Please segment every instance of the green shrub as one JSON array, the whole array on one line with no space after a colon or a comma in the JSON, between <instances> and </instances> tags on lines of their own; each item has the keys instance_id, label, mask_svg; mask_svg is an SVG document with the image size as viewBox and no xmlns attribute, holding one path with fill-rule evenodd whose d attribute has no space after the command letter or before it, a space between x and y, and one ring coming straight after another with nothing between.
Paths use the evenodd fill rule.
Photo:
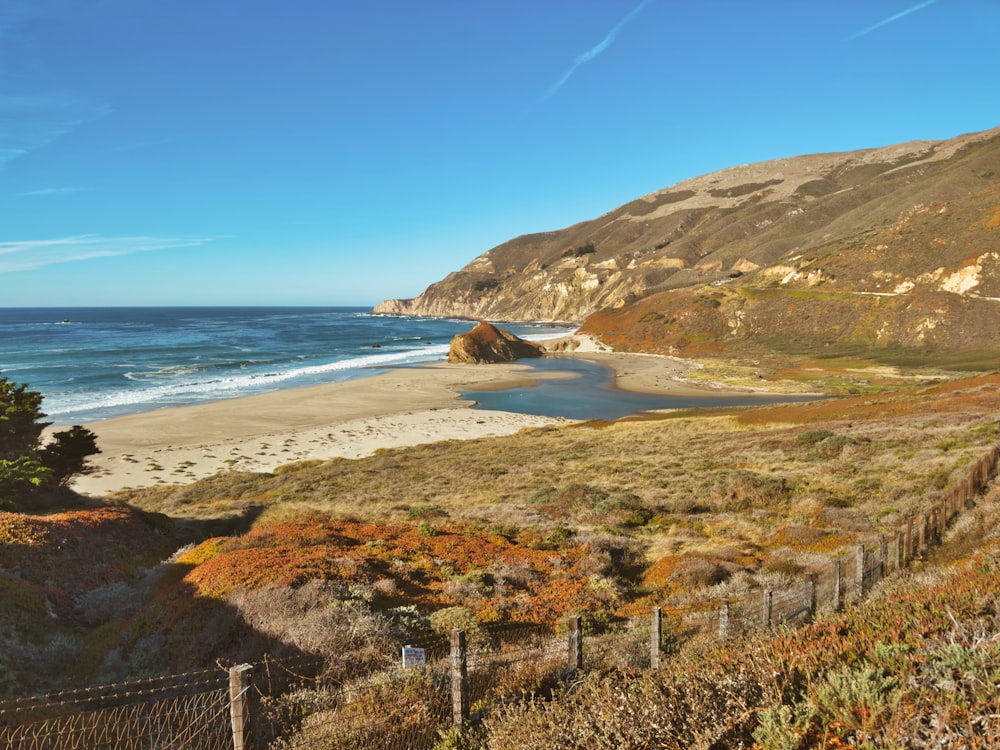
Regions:
<instances>
[{"instance_id":1,"label":"green shrub","mask_svg":"<svg viewBox=\"0 0 1000 750\"><path fill-rule=\"evenodd\" d=\"M581 257L588 254L595 254L596 249L593 243L588 243L581 246L569 249L563 252L563 257Z\"/></svg>"},{"instance_id":2,"label":"green shrub","mask_svg":"<svg viewBox=\"0 0 1000 750\"><path fill-rule=\"evenodd\" d=\"M758 715L759 725L753 732L753 738L761 747L770 750L795 750L799 747L815 716L815 708L807 702L790 706L781 704L761 711Z\"/></svg>"},{"instance_id":3,"label":"green shrub","mask_svg":"<svg viewBox=\"0 0 1000 750\"><path fill-rule=\"evenodd\" d=\"M440 635L447 636L455 629L465 630L467 642L481 645L489 642L489 637L486 631L480 626L471 610L463 606L447 607L433 612L429 619L432 630Z\"/></svg>"},{"instance_id":4,"label":"green shrub","mask_svg":"<svg viewBox=\"0 0 1000 750\"><path fill-rule=\"evenodd\" d=\"M489 278L487 279L483 279L478 281L473 284L473 291L478 292L483 292L498 288L500 286L500 282L494 278Z\"/></svg>"},{"instance_id":5,"label":"green shrub","mask_svg":"<svg viewBox=\"0 0 1000 750\"><path fill-rule=\"evenodd\" d=\"M813 687L812 698L818 712L830 724L834 724L846 730L868 733L875 729L895 705L898 693L898 679L894 676L884 676L869 664L857 667L841 667L827 673L824 680Z\"/></svg>"}]
</instances>

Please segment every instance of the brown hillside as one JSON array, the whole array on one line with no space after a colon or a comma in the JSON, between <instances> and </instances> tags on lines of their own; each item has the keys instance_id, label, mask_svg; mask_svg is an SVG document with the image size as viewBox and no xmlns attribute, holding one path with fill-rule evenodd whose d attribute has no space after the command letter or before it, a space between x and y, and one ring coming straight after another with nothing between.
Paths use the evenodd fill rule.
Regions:
<instances>
[{"instance_id":1,"label":"brown hillside","mask_svg":"<svg viewBox=\"0 0 1000 750\"><path fill-rule=\"evenodd\" d=\"M616 310L661 292L682 289L698 298L715 294L713 284L810 292L820 289L862 296L876 293L919 298L922 292L944 292L961 298L997 296L997 248L999 235L1000 129L940 142L923 141L848 153L811 155L735 167L686 181L629 203L598 218L559 231L522 236L490 250L413 299L384 301L375 312L511 320L581 321L594 312ZM894 319L886 332L879 325L857 326L833 338L874 345L938 346L940 340L956 343L950 323L928 319L921 330L918 323L934 301L887 306ZM712 340L735 325L724 314L744 309L741 291L718 295L720 318L690 312L698 326L684 337L692 341ZM772 336L784 333L784 323L770 315L741 326L741 335ZM871 300L851 300L834 313L851 317L854 303L862 305L858 314L878 313ZM676 303L658 302L629 317L641 317L659 304L674 309L692 298L681 296ZM587 326L593 332L609 330L600 318ZM980 315L985 307L969 305L969 315ZM657 348L674 351L684 346L662 344ZM971 339L992 340L982 330ZM807 325L801 335L812 336Z\"/></svg>"},{"instance_id":2,"label":"brown hillside","mask_svg":"<svg viewBox=\"0 0 1000 750\"><path fill-rule=\"evenodd\" d=\"M586 321L583 330L618 348L694 355L717 351L746 351L762 345L790 352L871 350L889 356L980 351L982 367L990 369L1000 364L989 351L1000 349L1000 220L1000 188L994 186L959 199L909 207L885 227L850 240L839 240L787 258L784 263L764 267L719 284L659 293L617 310L598 312Z\"/></svg>"}]
</instances>

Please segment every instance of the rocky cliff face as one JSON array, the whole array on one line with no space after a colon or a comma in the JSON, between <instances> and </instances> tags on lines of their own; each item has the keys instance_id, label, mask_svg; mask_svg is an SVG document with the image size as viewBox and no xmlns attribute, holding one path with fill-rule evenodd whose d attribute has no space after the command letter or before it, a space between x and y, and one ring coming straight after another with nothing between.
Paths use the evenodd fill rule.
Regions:
<instances>
[{"instance_id":1,"label":"rocky cliff face","mask_svg":"<svg viewBox=\"0 0 1000 750\"><path fill-rule=\"evenodd\" d=\"M521 358L535 358L543 356L545 349L539 344L525 340L509 332L482 321L469 332L454 337L449 348L448 361L454 363L485 364L514 361Z\"/></svg>"},{"instance_id":2,"label":"rocky cliff face","mask_svg":"<svg viewBox=\"0 0 1000 750\"><path fill-rule=\"evenodd\" d=\"M923 141L849 153L810 155L736 167L689 180L641 198L599 217L559 231L518 237L487 252L411 300L387 300L374 309L378 313L514 320L581 321L596 311L621 310L656 293L726 284L741 286L752 278L756 286L805 289L838 287L838 291L902 293L927 287L956 295L983 294L994 286L995 264L990 252L998 251L996 240L959 249L963 228L956 223L947 227L933 253L909 245L906 232L926 221L933 206L954 208L1000 182L1000 128L940 142ZM883 251L868 242L874 233L898 232ZM863 257L869 259L866 274L847 274L841 266L857 267Z\"/></svg>"}]
</instances>

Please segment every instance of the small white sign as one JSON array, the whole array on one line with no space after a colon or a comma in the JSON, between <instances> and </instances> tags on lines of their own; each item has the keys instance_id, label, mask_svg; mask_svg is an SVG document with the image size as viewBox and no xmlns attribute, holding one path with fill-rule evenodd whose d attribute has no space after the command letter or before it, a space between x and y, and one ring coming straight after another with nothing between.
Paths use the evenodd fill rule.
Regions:
<instances>
[{"instance_id":1,"label":"small white sign","mask_svg":"<svg viewBox=\"0 0 1000 750\"><path fill-rule=\"evenodd\" d=\"M404 669L414 667L423 667L426 661L424 649L410 646L403 646L402 651L402 665Z\"/></svg>"}]
</instances>

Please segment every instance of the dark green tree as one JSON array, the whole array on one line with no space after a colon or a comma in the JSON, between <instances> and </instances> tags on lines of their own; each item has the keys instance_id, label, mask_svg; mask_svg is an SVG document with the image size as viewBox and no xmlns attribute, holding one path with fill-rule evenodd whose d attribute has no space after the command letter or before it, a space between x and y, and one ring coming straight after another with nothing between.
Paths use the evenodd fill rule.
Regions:
<instances>
[{"instance_id":1,"label":"dark green tree","mask_svg":"<svg viewBox=\"0 0 1000 750\"><path fill-rule=\"evenodd\" d=\"M101 452L96 443L96 434L78 424L67 430L53 433L53 440L40 450L41 463L52 472L51 481L62 487L74 476L87 474L93 472L93 467L88 465L87 458Z\"/></svg>"},{"instance_id":2,"label":"dark green tree","mask_svg":"<svg viewBox=\"0 0 1000 750\"><path fill-rule=\"evenodd\" d=\"M99 452L94 434L81 426L75 426L68 430L55 433L48 445L41 446L43 430L51 424L42 420L46 417L41 408L43 397L39 392L30 390L26 384L15 384L5 377L0 376L0 508L15 508L33 504L47 490L64 486L72 476L89 471L86 458Z\"/></svg>"},{"instance_id":3,"label":"dark green tree","mask_svg":"<svg viewBox=\"0 0 1000 750\"><path fill-rule=\"evenodd\" d=\"M27 384L14 384L5 377L0 376L0 459L12 459L37 449L42 432L49 424L40 420L46 416L41 412L42 394L27 389Z\"/></svg>"}]
</instances>

